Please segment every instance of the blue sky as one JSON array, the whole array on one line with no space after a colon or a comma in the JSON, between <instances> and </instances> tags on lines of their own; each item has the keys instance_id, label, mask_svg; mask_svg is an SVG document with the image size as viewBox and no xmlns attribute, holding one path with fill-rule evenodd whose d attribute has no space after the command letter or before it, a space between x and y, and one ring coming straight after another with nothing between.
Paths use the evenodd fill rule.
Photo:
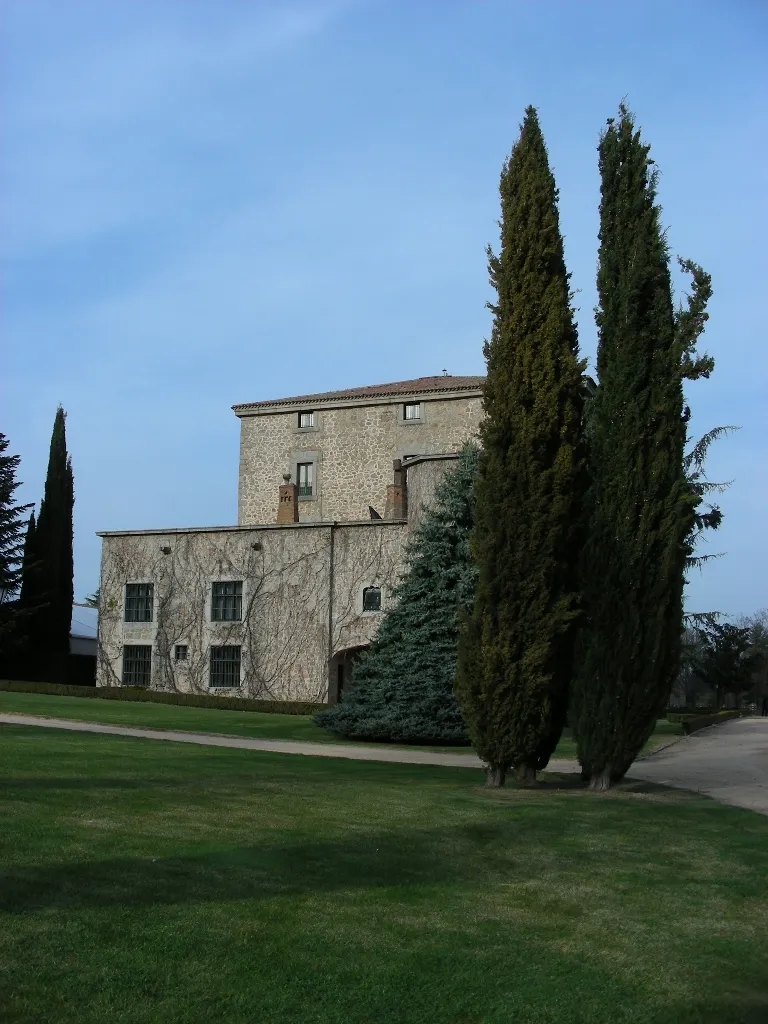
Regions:
<instances>
[{"instance_id":1,"label":"blue sky","mask_svg":"<svg viewBox=\"0 0 768 1024\"><path fill-rule=\"evenodd\" d=\"M490 327L484 246L498 238L498 176L527 104L537 105L561 195L561 219L577 300L582 351L593 360L598 182L596 147L600 130L625 96L661 168L660 194L672 252L698 260L712 275L715 292L704 345L718 361L714 377L689 388L695 430L735 423L742 429L712 449L711 478L735 480L722 499L726 522L706 550L728 552L691 579L688 608L743 613L767 606L768 557L764 527L768 497L768 360L765 333L768 6L760 0L683 0L626 4L603 0L370 0L261 3L256 0L7 0L3 3L0 226L3 430L22 459L23 499L40 500L55 405L65 405L76 481L76 596L97 586L100 545L95 530L234 523L236 519L238 431L232 403L441 373L483 373L482 342Z\"/></svg>"}]
</instances>

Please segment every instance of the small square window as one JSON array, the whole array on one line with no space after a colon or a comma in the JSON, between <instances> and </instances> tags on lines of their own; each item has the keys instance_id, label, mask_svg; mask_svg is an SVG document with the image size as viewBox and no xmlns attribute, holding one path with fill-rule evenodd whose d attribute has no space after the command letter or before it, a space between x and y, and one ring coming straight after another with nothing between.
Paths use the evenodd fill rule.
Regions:
<instances>
[{"instance_id":1,"label":"small square window","mask_svg":"<svg viewBox=\"0 0 768 1024\"><path fill-rule=\"evenodd\" d=\"M310 462L308 463L297 463L298 491L299 497L312 497L314 492L314 464Z\"/></svg>"},{"instance_id":2,"label":"small square window","mask_svg":"<svg viewBox=\"0 0 768 1024\"><path fill-rule=\"evenodd\" d=\"M421 420L421 402L413 402L411 403L405 403L403 409L403 417L405 421Z\"/></svg>"},{"instance_id":3,"label":"small square window","mask_svg":"<svg viewBox=\"0 0 768 1024\"><path fill-rule=\"evenodd\" d=\"M174 651L174 660L177 662L188 661L188 645L184 644L176 644Z\"/></svg>"},{"instance_id":4,"label":"small square window","mask_svg":"<svg viewBox=\"0 0 768 1024\"><path fill-rule=\"evenodd\" d=\"M213 582L212 590L211 621L242 621L242 581L229 581L227 582Z\"/></svg>"},{"instance_id":5,"label":"small square window","mask_svg":"<svg viewBox=\"0 0 768 1024\"><path fill-rule=\"evenodd\" d=\"M151 680L151 659L152 647L148 645L126 645L123 649L123 662L122 685L136 687L149 687Z\"/></svg>"},{"instance_id":6,"label":"small square window","mask_svg":"<svg viewBox=\"0 0 768 1024\"><path fill-rule=\"evenodd\" d=\"M241 646L228 645L226 646L211 646L210 651L210 679L209 684L210 688L219 687L234 688L240 686Z\"/></svg>"},{"instance_id":7,"label":"small square window","mask_svg":"<svg viewBox=\"0 0 768 1024\"><path fill-rule=\"evenodd\" d=\"M368 587L363 590L363 611L381 611L381 589L378 587Z\"/></svg>"},{"instance_id":8,"label":"small square window","mask_svg":"<svg viewBox=\"0 0 768 1024\"><path fill-rule=\"evenodd\" d=\"M151 622L153 618L153 583L127 583L125 590L125 622Z\"/></svg>"},{"instance_id":9,"label":"small square window","mask_svg":"<svg viewBox=\"0 0 768 1024\"><path fill-rule=\"evenodd\" d=\"M298 427L301 429L305 429L314 427L314 411L303 411L298 413Z\"/></svg>"}]
</instances>

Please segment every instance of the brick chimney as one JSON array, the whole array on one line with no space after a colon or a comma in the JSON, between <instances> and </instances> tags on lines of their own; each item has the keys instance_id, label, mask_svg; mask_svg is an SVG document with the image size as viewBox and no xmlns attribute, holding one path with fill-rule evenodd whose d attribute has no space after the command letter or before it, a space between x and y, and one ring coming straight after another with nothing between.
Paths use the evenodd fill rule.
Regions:
<instances>
[{"instance_id":1,"label":"brick chimney","mask_svg":"<svg viewBox=\"0 0 768 1024\"><path fill-rule=\"evenodd\" d=\"M291 478L291 474L287 473L282 475L284 483L279 486L279 498L277 516L277 524L296 523L299 521L298 501L298 489L296 485L290 482Z\"/></svg>"},{"instance_id":2,"label":"brick chimney","mask_svg":"<svg viewBox=\"0 0 768 1024\"><path fill-rule=\"evenodd\" d=\"M387 493L384 519L394 520L407 519L407 498L406 475L399 458L393 461L393 483L387 486Z\"/></svg>"}]
</instances>

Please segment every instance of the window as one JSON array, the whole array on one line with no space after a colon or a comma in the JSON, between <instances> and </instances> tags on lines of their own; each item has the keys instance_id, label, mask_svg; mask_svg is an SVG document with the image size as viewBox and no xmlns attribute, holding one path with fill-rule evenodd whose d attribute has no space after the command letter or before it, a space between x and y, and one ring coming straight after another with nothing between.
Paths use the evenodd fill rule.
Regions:
<instances>
[{"instance_id":1,"label":"window","mask_svg":"<svg viewBox=\"0 0 768 1024\"><path fill-rule=\"evenodd\" d=\"M210 651L210 687L240 687L241 646L229 645L227 646L211 646Z\"/></svg>"},{"instance_id":2,"label":"window","mask_svg":"<svg viewBox=\"0 0 768 1024\"><path fill-rule=\"evenodd\" d=\"M212 587L212 596L211 621L240 621L242 617L242 581L233 581L231 582L213 582Z\"/></svg>"},{"instance_id":3,"label":"window","mask_svg":"<svg viewBox=\"0 0 768 1024\"><path fill-rule=\"evenodd\" d=\"M184 644L176 644L174 651L174 660L177 662L188 661L188 645Z\"/></svg>"},{"instance_id":4,"label":"window","mask_svg":"<svg viewBox=\"0 0 768 1024\"><path fill-rule=\"evenodd\" d=\"M363 590L363 611L381 611L381 589L378 587L368 587Z\"/></svg>"},{"instance_id":5,"label":"window","mask_svg":"<svg viewBox=\"0 0 768 1024\"><path fill-rule=\"evenodd\" d=\"M314 427L314 411L304 411L298 413L298 425L299 429L306 429Z\"/></svg>"},{"instance_id":6,"label":"window","mask_svg":"<svg viewBox=\"0 0 768 1024\"><path fill-rule=\"evenodd\" d=\"M312 497L313 493L313 475L314 466L312 462L297 464L298 492L299 497Z\"/></svg>"},{"instance_id":7,"label":"window","mask_svg":"<svg viewBox=\"0 0 768 1024\"><path fill-rule=\"evenodd\" d=\"M411 403L405 403L403 409L403 417L405 421L421 420L421 406L420 402L413 402Z\"/></svg>"},{"instance_id":8,"label":"window","mask_svg":"<svg viewBox=\"0 0 768 1024\"><path fill-rule=\"evenodd\" d=\"M151 622L153 618L153 583L127 583L125 593L125 622Z\"/></svg>"},{"instance_id":9,"label":"window","mask_svg":"<svg viewBox=\"0 0 768 1024\"><path fill-rule=\"evenodd\" d=\"M149 687L151 679L151 659L152 647L148 645L126 645L123 649L123 661L122 686Z\"/></svg>"}]
</instances>

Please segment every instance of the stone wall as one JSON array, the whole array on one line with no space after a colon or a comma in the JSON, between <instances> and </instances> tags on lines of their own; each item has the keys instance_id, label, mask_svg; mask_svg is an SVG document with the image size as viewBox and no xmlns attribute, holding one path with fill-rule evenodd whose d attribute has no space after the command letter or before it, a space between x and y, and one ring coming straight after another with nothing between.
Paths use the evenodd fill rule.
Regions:
<instances>
[{"instance_id":1,"label":"stone wall","mask_svg":"<svg viewBox=\"0 0 768 1024\"><path fill-rule=\"evenodd\" d=\"M232 644L241 645L241 686L225 693L258 698L324 702L329 695L329 667L337 654L370 643L382 613L363 611L363 588L380 586L385 610L402 565L406 527L399 523L369 521L344 525L318 524L103 534L97 685L121 685L123 646L131 643L152 645L152 688L201 693L218 692L209 688L209 646ZM243 619L239 622L211 622L211 583L226 580L243 580ZM153 620L147 623L124 622L125 585L129 582L150 582L154 584ZM187 645L187 659L179 663L173 658L176 644Z\"/></svg>"},{"instance_id":2,"label":"stone wall","mask_svg":"<svg viewBox=\"0 0 768 1024\"><path fill-rule=\"evenodd\" d=\"M367 518L369 504L383 516L387 485L392 482L392 461L407 455L455 452L478 431L482 413L480 394L437 399L421 398L423 419L409 424L402 420L402 401L391 401L315 407L315 426L311 429L298 429L298 410L241 414L238 520L240 525L275 522L277 511L278 487L284 472L292 472L294 480L297 462L314 462L316 474L316 495L311 499L299 499L300 521L353 521Z\"/></svg>"}]
</instances>

